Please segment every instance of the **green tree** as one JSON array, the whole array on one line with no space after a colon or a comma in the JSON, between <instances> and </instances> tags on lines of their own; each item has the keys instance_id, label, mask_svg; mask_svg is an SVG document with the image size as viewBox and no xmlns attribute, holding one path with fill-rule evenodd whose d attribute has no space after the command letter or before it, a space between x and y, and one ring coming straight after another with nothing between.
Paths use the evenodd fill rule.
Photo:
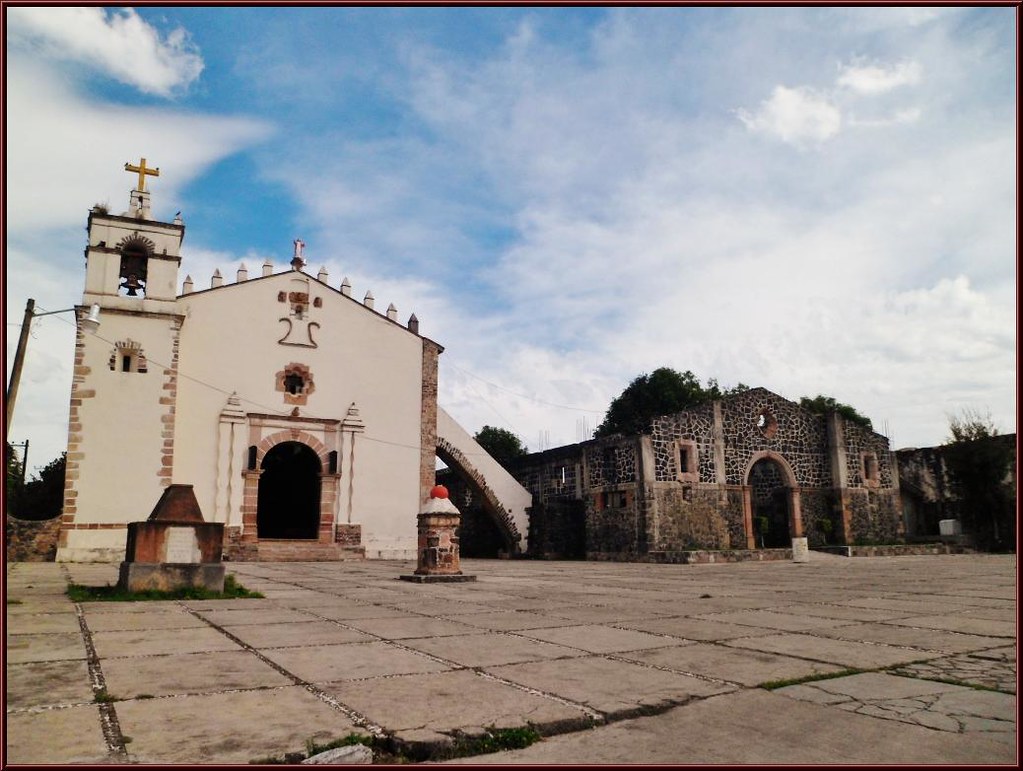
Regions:
<instances>
[{"instance_id":1,"label":"green tree","mask_svg":"<svg viewBox=\"0 0 1023 771\"><path fill-rule=\"evenodd\" d=\"M6 445L6 484L5 488L6 510L16 515L19 511L23 489L23 464L17 453L9 442Z\"/></svg>"},{"instance_id":2,"label":"green tree","mask_svg":"<svg viewBox=\"0 0 1023 771\"><path fill-rule=\"evenodd\" d=\"M503 466L507 468L510 462L516 458L527 454L528 450L516 435L505 429L485 425L475 434L474 439L496 460Z\"/></svg>"},{"instance_id":3,"label":"green tree","mask_svg":"<svg viewBox=\"0 0 1023 771\"><path fill-rule=\"evenodd\" d=\"M614 434L634 434L648 431L653 418L682 411L712 400L749 390L748 386L741 383L730 389L721 389L716 379L709 379L705 388L691 371L679 372L670 368L662 367L634 379L611 403L603 421L596 429L595 436L602 437Z\"/></svg>"},{"instance_id":4,"label":"green tree","mask_svg":"<svg viewBox=\"0 0 1023 771\"><path fill-rule=\"evenodd\" d=\"M800 406L816 414L824 415L829 412L834 411L841 415L844 419L868 429L872 430L872 423L870 419L860 413L852 406L839 402L834 397L819 395L813 398L803 396L800 400Z\"/></svg>"},{"instance_id":5,"label":"green tree","mask_svg":"<svg viewBox=\"0 0 1023 771\"><path fill-rule=\"evenodd\" d=\"M18 518L28 520L42 520L51 519L61 514L63 506L66 460L66 453L62 453L59 457L52 461L25 485L20 497Z\"/></svg>"},{"instance_id":6,"label":"green tree","mask_svg":"<svg viewBox=\"0 0 1023 771\"><path fill-rule=\"evenodd\" d=\"M972 534L979 548L991 550L1014 550L1016 534L1015 510L1016 490L1007 481L1010 469L1015 460L1015 444L1010 437L1000 436L990 417L971 410L963 410L959 415L949 417L950 434L943 452L951 489L964 531Z\"/></svg>"}]
</instances>

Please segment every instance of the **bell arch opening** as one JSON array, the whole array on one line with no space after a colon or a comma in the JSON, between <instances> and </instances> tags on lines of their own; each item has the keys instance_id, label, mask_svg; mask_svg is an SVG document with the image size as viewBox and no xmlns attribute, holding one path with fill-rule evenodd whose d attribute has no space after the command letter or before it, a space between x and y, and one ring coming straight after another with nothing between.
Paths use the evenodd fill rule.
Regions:
<instances>
[{"instance_id":1,"label":"bell arch opening","mask_svg":"<svg viewBox=\"0 0 1023 771\"><path fill-rule=\"evenodd\" d=\"M317 539L319 528L322 467L317 453L304 443L289 440L276 445L263 456L258 487L257 510L257 534L259 538L280 539Z\"/></svg>"}]
</instances>

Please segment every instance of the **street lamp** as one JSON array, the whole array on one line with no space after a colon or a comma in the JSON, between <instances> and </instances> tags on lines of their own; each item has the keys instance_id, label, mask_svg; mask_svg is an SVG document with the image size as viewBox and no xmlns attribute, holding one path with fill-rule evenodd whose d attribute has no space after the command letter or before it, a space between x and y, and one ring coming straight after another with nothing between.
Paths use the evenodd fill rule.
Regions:
<instances>
[{"instance_id":1,"label":"street lamp","mask_svg":"<svg viewBox=\"0 0 1023 771\"><path fill-rule=\"evenodd\" d=\"M33 318L68 312L74 312L76 308L65 309L40 313L35 312L35 300L30 298L27 302L22 326L10 379L5 397L6 403L6 421L5 425L9 431L15 404L30 326ZM81 322L84 328L92 333L99 327L99 304L92 304L89 313Z\"/></svg>"}]
</instances>

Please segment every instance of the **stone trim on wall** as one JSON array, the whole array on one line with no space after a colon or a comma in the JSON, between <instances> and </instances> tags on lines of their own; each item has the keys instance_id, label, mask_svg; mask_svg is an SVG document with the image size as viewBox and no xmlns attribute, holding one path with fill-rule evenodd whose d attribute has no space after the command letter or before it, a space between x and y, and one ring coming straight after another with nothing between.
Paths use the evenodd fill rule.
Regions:
<instances>
[{"instance_id":1,"label":"stone trim on wall","mask_svg":"<svg viewBox=\"0 0 1023 771\"><path fill-rule=\"evenodd\" d=\"M439 345L423 337L422 354L421 435L420 486L420 503L426 501L435 482L436 453L437 443L437 410L439 354L443 350Z\"/></svg>"},{"instance_id":2,"label":"stone trim on wall","mask_svg":"<svg viewBox=\"0 0 1023 771\"><path fill-rule=\"evenodd\" d=\"M76 330L74 364L69 412L69 422L65 474L64 498L61 519L62 527L58 542L61 547L67 546L67 537L64 531L73 527L77 512L77 483L80 473L80 462L83 457L81 444L83 437L80 409L83 399L95 397L95 390L83 388L87 377L91 372L91 367L84 365L85 347L85 331L81 323L88 313L86 306L76 306Z\"/></svg>"},{"instance_id":3,"label":"stone trim on wall","mask_svg":"<svg viewBox=\"0 0 1023 771\"><path fill-rule=\"evenodd\" d=\"M166 393L160 399L160 405L167 407L160 419L163 424L163 430L161 434L163 445L161 449L161 467L157 473L160 478L160 486L165 488L170 485L173 476L174 438L176 403L178 375L180 332L184 317L174 317L172 324L172 345L171 360L168 369L164 369L163 374L165 379L162 387Z\"/></svg>"}]
</instances>

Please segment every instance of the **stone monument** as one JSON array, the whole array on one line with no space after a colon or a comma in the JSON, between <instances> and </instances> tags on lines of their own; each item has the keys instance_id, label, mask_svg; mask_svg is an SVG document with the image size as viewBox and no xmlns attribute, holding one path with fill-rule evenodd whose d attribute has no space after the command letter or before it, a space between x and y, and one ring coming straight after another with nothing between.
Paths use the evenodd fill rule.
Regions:
<instances>
[{"instance_id":1,"label":"stone monument","mask_svg":"<svg viewBox=\"0 0 1023 771\"><path fill-rule=\"evenodd\" d=\"M476 580L476 576L463 574L460 568L458 528L461 521L460 512L450 500L447 488L440 484L432 488L429 499L418 516L418 565L414 573L398 576L403 580L423 583L444 582L467 582Z\"/></svg>"},{"instance_id":2,"label":"stone monument","mask_svg":"<svg viewBox=\"0 0 1023 771\"><path fill-rule=\"evenodd\" d=\"M128 524L125 560L121 563L118 586L125 591L159 590L170 591L184 587L200 587L216 592L223 592L225 569L221 562L224 528L223 523L205 523L191 485L173 484L167 487L147 520Z\"/></svg>"}]
</instances>

